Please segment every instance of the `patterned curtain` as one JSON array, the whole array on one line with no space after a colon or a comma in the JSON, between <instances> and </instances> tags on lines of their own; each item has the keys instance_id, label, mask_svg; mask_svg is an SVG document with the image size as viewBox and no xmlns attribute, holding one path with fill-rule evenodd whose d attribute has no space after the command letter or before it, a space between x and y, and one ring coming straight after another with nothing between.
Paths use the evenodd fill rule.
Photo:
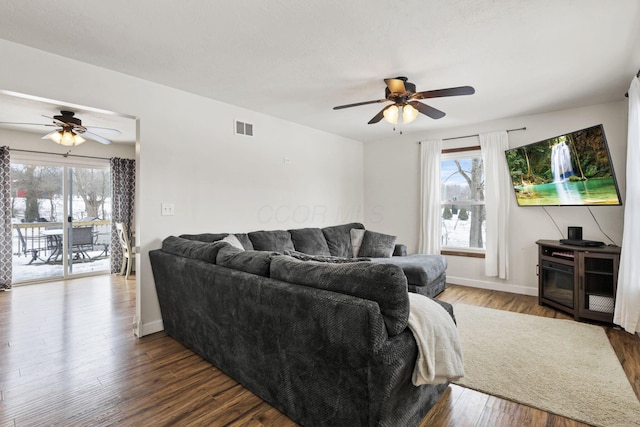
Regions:
<instances>
[{"instance_id":1,"label":"patterned curtain","mask_svg":"<svg viewBox=\"0 0 640 427\"><path fill-rule=\"evenodd\" d=\"M116 158L110 158L112 193L112 204L111 257L111 273L120 273L122 262L122 253L119 242L115 225L116 222L121 222L125 225L130 237L134 226L133 220L135 195L135 160Z\"/></svg>"},{"instance_id":2,"label":"patterned curtain","mask_svg":"<svg viewBox=\"0 0 640 427\"><path fill-rule=\"evenodd\" d=\"M8 146L0 147L0 290L11 289L12 271L12 250L11 197L10 187L11 183L10 174L10 151Z\"/></svg>"}]
</instances>

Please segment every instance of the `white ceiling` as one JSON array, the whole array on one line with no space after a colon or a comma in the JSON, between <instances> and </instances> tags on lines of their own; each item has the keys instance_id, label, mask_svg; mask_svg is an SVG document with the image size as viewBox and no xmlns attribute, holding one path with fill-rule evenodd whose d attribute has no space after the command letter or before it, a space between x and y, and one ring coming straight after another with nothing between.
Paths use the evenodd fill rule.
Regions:
<instances>
[{"instance_id":1,"label":"white ceiling","mask_svg":"<svg viewBox=\"0 0 640 427\"><path fill-rule=\"evenodd\" d=\"M170 0L3 0L0 4L0 37L8 40L330 132L363 141L392 136L392 125L383 121L374 125L366 124L382 107L381 103L336 111L331 108L337 105L384 98L384 78L406 75L419 91L466 85L475 87L476 95L427 100L429 104L448 113L438 121L422 116L402 129L408 135L509 117L545 112L623 99L631 79L640 66L640 2L636 0L409 0L395 2L378 0L254 0L250 1ZM83 118L86 125L96 125Z\"/></svg>"}]
</instances>

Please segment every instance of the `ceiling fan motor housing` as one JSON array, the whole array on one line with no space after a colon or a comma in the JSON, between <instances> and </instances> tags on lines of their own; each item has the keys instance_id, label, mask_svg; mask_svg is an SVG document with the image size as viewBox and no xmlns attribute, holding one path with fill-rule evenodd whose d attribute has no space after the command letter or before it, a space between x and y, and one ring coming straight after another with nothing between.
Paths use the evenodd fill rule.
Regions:
<instances>
[{"instance_id":1,"label":"ceiling fan motor housing","mask_svg":"<svg viewBox=\"0 0 640 427\"><path fill-rule=\"evenodd\" d=\"M70 111L61 111L61 115L57 115L53 117L55 119L61 122L73 125L81 126L81 120L75 117L74 118L75 113Z\"/></svg>"},{"instance_id":2,"label":"ceiling fan motor housing","mask_svg":"<svg viewBox=\"0 0 640 427\"><path fill-rule=\"evenodd\" d=\"M416 93L416 87L414 83L408 82L406 77L398 77L394 80L399 80L403 81L405 90L402 92L392 92L388 86L385 89L385 98L393 102L398 103L405 103L412 95Z\"/></svg>"}]
</instances>

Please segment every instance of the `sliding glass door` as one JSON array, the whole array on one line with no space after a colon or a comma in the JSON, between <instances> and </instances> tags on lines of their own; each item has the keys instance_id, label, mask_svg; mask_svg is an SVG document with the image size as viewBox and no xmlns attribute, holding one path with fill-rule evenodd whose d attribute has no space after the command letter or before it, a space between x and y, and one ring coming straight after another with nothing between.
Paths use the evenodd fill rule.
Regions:
<instances>
[{"instance_id":1,"label":"sliding glass door","mask_svg":"<svg viewBox=\"0 0 640 427\"><path fill-rule=\"evenodd\" d=\"M35 160L12 160L12 190L13 254L13 283L19 283L69 277L75 275L110 271L111 189L108 163L92 165L56 164L49 161Z\"/></svg>"}]
</instances>

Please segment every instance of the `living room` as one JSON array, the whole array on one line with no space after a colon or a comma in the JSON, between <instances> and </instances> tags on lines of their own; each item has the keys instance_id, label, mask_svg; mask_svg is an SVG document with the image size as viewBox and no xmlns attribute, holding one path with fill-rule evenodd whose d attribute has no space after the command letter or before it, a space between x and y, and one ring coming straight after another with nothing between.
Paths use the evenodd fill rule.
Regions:
<instances>
[{"instance_id":1,"label":"living room","mask_svg":"<svg viewBox=\"0 0 640 427\"><path fill-rule=\"evenodd\" d=\"M216 93L195 93L144 77L111 69L99 61L120 49L131 49L142 58L148 40L128 46L104 41L95 61L74 59L61 47L59 51L40 40L13 40L11 14L3 14L0 50L5 60L0 71L0 89L128 115L139 122L136 148L137 174L136 239L140 255L136 272L137 298L136 335L145 336L163 329L149 258L144 255L159 247L167 236L188 233L282 229L325 226L360 221L373 230L396 235L411 253L419 250L419 142L523 127L527 130L509 132L509 146L515 147L597 124L603 124L621 194L626 195L627 99L623 97L640 64L636 2L623 2L619 9L590 3L601 15L579 28L582 38L593 32L587 40L602 39L587 62L569 49L546 58L542 53L550 48L549 39L528 41L514 40L498 48L477 48L495 58L531 65L520 45L539 47L531 56L541 62L534 71L523 65L517 74L497 78L505 83L500 96L486 102L502 104L502 116L486 116L482 104L467 104L498 88L477 84L480 77L473 67L425 66L429 61L421 58L419 65L399 62L416 56L436 58L451 46L447 44L423 55L400 46L400 59L389 59L389 64L367 63L363 72L341 76L341 85L353 87L353 91L336 91L326 103L328 113L341 122L333 132L309 124L302 113L299 121L283 119L289 110L274 108L272 115L264 105L250 106L217 100ZM509 279L486 278L482 258L447 256L449 283L537 296L537 239L559 239L568 226L582 226L587 239L606 240L598 226L619 246L622 241L624 205L591 208L599 224L584 207L519 208L513 200L508 230L511 261ZM390 123L366 124L379 106L330 111L335 105L382 97L385 78L406 73L420 90L469 84L476 88L476 95L431 102L448 113L442 125L424 116L394 132ZM226 68L226 88L245 84L234 72L249 67L286 79L291 74L310 72L310 79L332 92L332 76L343 64L325 64L315 75L300 65L307 55L323 55L330 46L321 43L317 50L278 59L289 62L285 68L267 62L257 66L232 63L227 52L203 46L192 47L216 56L220 68ZM589 92L590 99L558 90L556 103L522 107L515 101L535 97L522 87L531 84L533 91L541 91L547 82L538 76L552 75L560 59L574 64L555 85L562 86L586 73L590 76L577 87ZM497 5L472 5L457 22L452 15L466 9L460 4L451 12L429 11L452 19L453 25L440 25L438 39L445 39L466 24L480 26L482 19L503 19ZM524 8L518 22L543 33L542 26L573 26L557 17L534 20ZM186 73L192 65L174 60L168 55L163 65L174 74ZM254 137L234 134L235 119L254 124ZM477 137L445 142L449 147L477 145ZM259 40L260 31L270 31L265 22L255 30L257 50L266 42ZM163 202L175 205L174 216L160 215ZM411 7L402 13L390 11L398 21L411 18ZM608 46L603 33L615 33L617 46ZM275 105L281 103L270 88L264 88ZM561 10L585 8L569 1ZM371 43L379 42L384 36L370 33ZM511 2L503 2L512 12L519 7ZM86 34L94 44L101 34ZM349 126L357 129L352 137L346 136ZM607 69L618 69L609 80ZM509 53L499 56L498 51L510 48ZM315 104L314 98L306 98L305 104ZM294 46L303 53L302 42ZM239 100L245 95L237 88ZM465 57L455 60L464 65Z\"/></svg>"}]
</instances>

